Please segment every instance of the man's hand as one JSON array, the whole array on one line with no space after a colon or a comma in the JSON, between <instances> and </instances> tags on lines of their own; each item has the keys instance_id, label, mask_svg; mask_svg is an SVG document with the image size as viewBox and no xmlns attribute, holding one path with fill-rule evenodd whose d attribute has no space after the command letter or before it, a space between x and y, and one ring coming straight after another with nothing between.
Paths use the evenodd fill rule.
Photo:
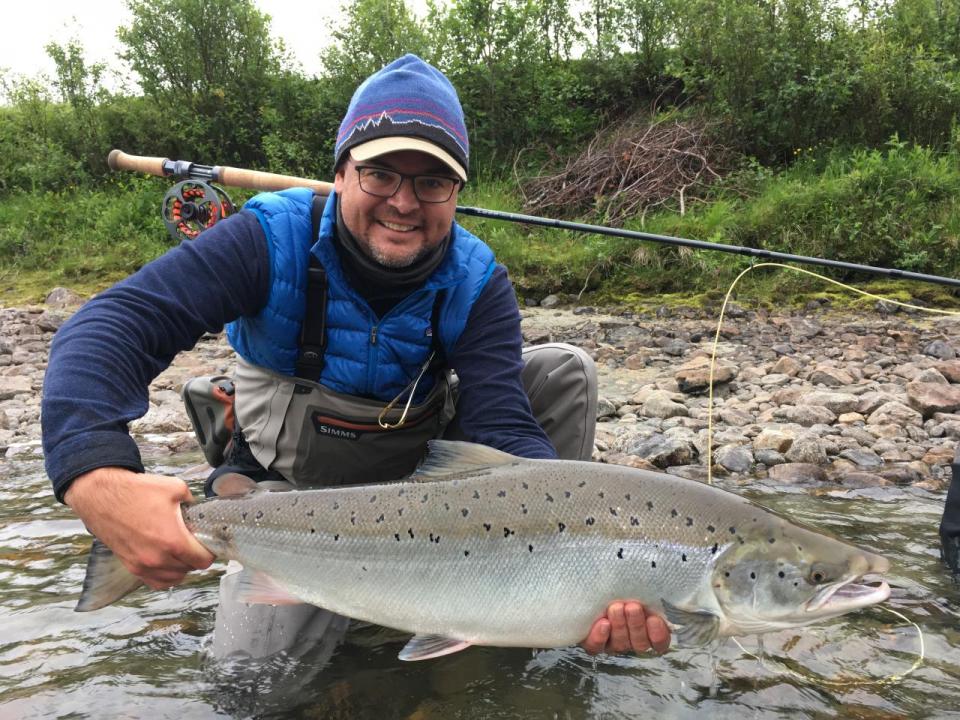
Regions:
<instances>
[{"instance_id":1,"label":"man's hand","mask_svg":"<svg viewBox=\"0 0 960 720\"><path fill-rule=\"evenodd\" d=\"M666 651L670 643L670 631L664 620L659 616L646 613L642 605L636 601L615 601L608 606L605 616L600 617L593 625L588 636L580 645L590 654L606 653L617 654L628 652L641 653L651 649L660 654Z\"/></svg>"},{"instance_id":2,"label":"man's hand","mask_svg":"<svg viewBox=\"0 0 960 720\"><path fill-rule=\"evenodd\" d=\"M164 589L180 583L188 571L209 567L215 557L185 528L179 504L192 502L193 498L188 486L178 478L136 473L122 468L103 467L78 476L67 490L65 501L80 517L88 529L114 552L128 570L153 589Z\"/></svg>"}]
</instances>

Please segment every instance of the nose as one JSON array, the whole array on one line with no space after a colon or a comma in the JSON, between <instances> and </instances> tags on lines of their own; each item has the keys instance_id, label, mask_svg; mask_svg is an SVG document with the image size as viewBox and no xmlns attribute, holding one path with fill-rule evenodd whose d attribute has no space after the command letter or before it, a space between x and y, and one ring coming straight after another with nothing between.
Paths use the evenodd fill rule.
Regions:
<instances>
[{"instance_id":1,"label":"nose","mask_svg":"<svg viewBox=\"0 0 960 720\"><path fill-rule=\"evenodd\" d=\"M413 185L413 178L403 178L397 191L388 199L388 203L400 213L404 214L414 211L419 205L419 201L415 193Z\"/></svg>"}]
</instances>

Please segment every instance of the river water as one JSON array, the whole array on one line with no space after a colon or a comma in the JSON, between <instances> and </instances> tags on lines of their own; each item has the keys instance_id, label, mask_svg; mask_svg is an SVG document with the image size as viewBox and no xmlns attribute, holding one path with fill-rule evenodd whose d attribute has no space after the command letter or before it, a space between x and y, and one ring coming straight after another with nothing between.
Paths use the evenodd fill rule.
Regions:
<instances>
[{"instance_id":1,"label":"river water","mask_svg":"<svg viewBox=\"0 0 960 720\"><path fill-rule=\"evenodd\" d=\"M193 575L186 584L165 593L143 590L100 612L81 614L72 611L81 587L90 540L80 522L52 498L39 456L0 460L0 662L0 720L107 718L185 719L246 717L423 720L457 718L747 718L960 718L960 587L948 578L938 559L936 531L944 497L908 487L829 493L751 485L736 489L765 505L889 556L893 597L883 606L903 613L921 629L925 660L911 672L921 648L916 627L882 609L873 608L811 628L766 635L760 648L757 638L742 638L742 649L729 639L715 649L674 649L662 657L590 657L578 649L544 650L477 648L430 661L406 664L395 659L407 636L372 626L352 628L330 667L320 668L307 657L296 663L278 662L253 669L212 668L203 651L213 624L219 566ZM149 471L173 473L200 462L200 455L181 455L173 465L169 456L145 457Z\"/></svg>"}]
</instances>

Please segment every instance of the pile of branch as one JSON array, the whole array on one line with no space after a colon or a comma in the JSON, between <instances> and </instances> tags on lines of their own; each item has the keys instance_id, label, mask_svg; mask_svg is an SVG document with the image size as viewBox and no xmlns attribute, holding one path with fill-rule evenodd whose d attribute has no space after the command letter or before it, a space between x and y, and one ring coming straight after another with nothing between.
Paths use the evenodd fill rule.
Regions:
<instances>
[{"instance_id":1,"label":"pile of branch","mask_svg":"<svg viewBox=\"0 0 960 720\"><path fill-rule=\"evenodd\" d=\"M637 114L615 126L599 132L581 155L568 161L561 172L554 174L541 174L525 184L523 190L527 210L541 215L575 216L594 213L608 224L620 225L627 219L643 215L650 209L675 200L682 215L691 196L717 178L727 151L709 139L709 124L701 120L668 117L651 120L648 115Z\"/></svg>"}]
</instances>

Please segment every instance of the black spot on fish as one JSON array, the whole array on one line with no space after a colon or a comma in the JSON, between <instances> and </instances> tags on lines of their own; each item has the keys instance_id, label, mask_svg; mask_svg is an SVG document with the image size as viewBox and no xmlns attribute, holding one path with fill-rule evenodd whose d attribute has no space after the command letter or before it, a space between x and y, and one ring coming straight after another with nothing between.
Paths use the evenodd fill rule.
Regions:
<instances>
[{"instance_id":1,"label":"black spot on fish","mask_svg":"<svg viewBox=\"0 0 960 720\"><path fill-rule=\"evenodd\" d=\"M421 501L421 503L426 503L429 497L430 496L426 493L422 496Z\"/></svg>"},{"instance_id":2,"label":"black spot on fish","mask_svg":"<svg viewBox=\"0 0 960 720\"><path fill-rule=\"evenodd\" d=\"M415 539L415 535L411 527L408 530L408 533L411 539Z\"/></svg>"},{"instance_id":3,"label":"black spot on fish","mask_svg":"<svg viewBox=\"0 0 960 720\"><path fill-rule=\"evenodd\" d=\"M444 505L445 510L448 511L450 510L450 504L445 502Z\"/></svg>"},{"instance_id":4,"label":"black spot on fish","mask_svg":"<svg viewBox=\"0 0 960 720\"><path fill-rule=\"evenodd\" d=\"M205 518L205 514L203 512L199 512L198 515L199 519L203 519Z\"/></svg>"},{"instance_id":5,"label":"black spot on fish","mask_svg":"<svg viewBox=\"0 0 960 720\"><path fill-rule=\"evenodd\" d=\"M404 508L399 508L397 512L398 516L402 516Z\"/></svg>"},{"instance_id":6,"label":"black spot on fish","mask_svg":"<svg viewBox=\"0 0 960 720\"><path fill-rule=\"evenodd\" d=\"M566 526L563 522L559 522L558 525L558 532L562 533L566 528Z\"/></svg>"},{"instance_id":7,"label":"black spot on fish","mask_svg":"<svg viewBox=\"0 0 960 720\"><path fill-rule=\"evenodd\" d=\"M533 545L531 544L529 545L528 546L528 550L531 554L533 551Z\"/></svg>"},{"instance_id":8,"label":"black spot on fish","mask_svg":"<svg viewBox=\"0 0 960 720\"><path fill-rule=\"evenodd\" d=\"M595 523L595 519L592 517L588 517L585 521L586 525L591 526Z\"/></svg>"},{"instance_id":9,"label":"black spot on fish","mask_svg":"<svg viewBox=\"0 0 960 720\"><path fill-rule=\"evenodd\" d=\"M718 543L715 543L712 548L711 550L711 554L716 554L718 551Z\"/></svg>"},{"instance_id":10,"label":"black spot on fish","mask_svg":"<svg viewBox=\"0 0 960 720\"><path fill-rule=\"evenodd\" d=\"M623 548L619 548L617 553L617 557L620 559L623 559Z\"/></svg>"},{"instance_id":11,"label":"black spot on fish","mask_svg":"<svg viewBox=\"0 0 960 720\"><path fill-rule=\"evenodd\" d=\"M352 512L351 515L350 521L352 525L356 525L356 516L354 512Z\"/></svg>"},{"instance_id":12,"label":"black spot on fish","mask_svg":"<svg viewBox=\"0 0 960 720\"><path fill-rule=\"evenodd\" d=\"M522 481L522 488L526 490L530 488L529 487L528 483L524 481L523 483Z\"/></svg>"},{"instance_id":13,"label":"black spot on fish","mask_svg":"<svg viewBox=\"0 0 960 720\"><path fill-rule=\"evenodd\" d=\"M785 575L784 571L779 571L778 573L778 577L782 579L786 578L785 577Z\"/></svg>"},{"instance_id":14,"label":"black spot on fish","mask_svg":"<svg viewBox=\"0 0 960 720\"><path fill-rule=\"evenodd\" d=\"M225 532L227 531L228 527L227 525L222 525L221 528L222 531Z\"/></svg>"},{"instance_id":15,"label":"black spot on fish","mask_svg":"<svg viewBox=\"0 0 960 720\"><path fill-rule=\"evenodd\" d=\"M340 505L339 502L334 502L332 508L333 510L337 510L340 509Z\"/></svg>"},{"instance_id":16,"label":"black spot on fish","mask_svg":"<svg viewBox=\"0 0 960 720\"><path fill-rule=\"evenodd\" d=\"M756 573L752 571L751 570L750 576L751 580L755 580L756 578Z\"/></svg>"},{"instance_id":17,"label":"black spot on fish","mask_svg":"<svg viewBox=\"0 0 960 720\"><path fill-rule=\"evenodd\" d=\"M624 496L626 501L630 501L631 499L631 495L632 494L628 493Z\"/></svg>"},{"instance_id":18,"label":"black spot on fish","mask_svg":"<svg viewBox=\"0 0 960 720\"><path fill-rule=\"evenodd\" d=\"M730 577L730 572L728 571L727 570L724 574L725 577Z\"/></svg>"},{"instance_id":19,"label":"black spot on fish","mask_svg":"<svg viewBox=\"0 0 960 720\"><path fill-rule=\"evenodd\" d=\"M742 536L738 536L737 538L739 543L742 545L746 544L745 543L745 541Z\"/></svg>"},{"instance_id":20,"label":"black spot on fish","mask_svg":"<svg viewBox=\"0 0 960 720\"><path fill-rule=\"evenodd\" d=\"M340 537L340 535L339 534L335 534L334 537L334 542L339 541Z\"/></svg>"},{"instance_id":21,"label":"black spot on fish","mask_svg":"<svg viewBox=\"0 0 960 720\"><path fill-rule=\"evenodd\" d=\"M476 490L474 490L473 494L473 498L475 499L479 499L480 497L480 495L478 491Z\"/></svg>"},{"instance_id":22,"label":"black spot on fish","mask_svg":"<svg viewBox=\"0 0 960 720\"><path fill-rule=\"evenodd\" d=\"M672 516L670 517L677 517L678 515L678 513L676 509L671 509L670 515Z\"/></svg>"},{"instance_id":23,"label":"black spot on fish","mask_svg":"<svg viewBox=\"0 0 960 720\"><path fill-rule=\"evenodd\" d=\"M730 526L729 528L729 532L732 534L736 534L736 529L734 526Z\"/></svg>"},{"instance_id":24,"label":"black spot on fish","mask_svg":"<svg viewBox=\"0 0 960 720\"><path fill-rule=\"evenodd\" d=\"M249 513L245 511L243 512L242 513L242 519L245 520L246 520L248 514Z\"/></svg>"},{"instance_id":25,"label":"black spot on fish","mask_svg":"<svg viewBox=\"0 0 960 720\"><path fill-rule=\"evenodd\" d=\"M505 538L516 533L513 531L506 527L504 527L504 536Z\"/></svg>"},{"instance_id":26,"label":"black spot on fish","mask_svg":"<svg viewBox=\"0 0 960 720\"><path fill-rule=\"evenodd\" d=\"M264 513L263 512L262 510L258 510L254 518L258 520L262 518Z\"/></svg>"},{"instance_id":27,"label":"black spot on fish","mask_svg":"<svg viewBox=\"0 0 960 720\"><path fill-rule=\"evenodd\" d=\"M429 533L429 541L432 542L434 541L434 537L433 533Z\"/></svg>"},{"instance_id":28,"label":"black spot on fish","mask_svg":"<svg viewBox=\"0 0 960 720\"><path fill-rule=\"evenodd\" d=\"M362 566L362 570L365 572L367 572L367 570L366 566Z\"/></svg>"},{"instance_id":29,"label":"black spot on fish","mask_svg":"<svg viewBox=\"0 0 960 720\"><path fill-rule=\"evenodd\" d=\"M375 502L377 498L376 494L375 494L371 496L369 502L371 503Z\"/></svg>"},{"instance_id":30,"label":"black spot on fish","mask_svg":"<svg viewBox=\"0 0 960 720\"><path fill-rule=\"evenodd\" d=\"M771 538L768 539L768 541L770 544L774 544L776 541L776 539L771 537Z\"/></svg>"},{"instance_id":31,"label":"black spot on fish","mask_svg":"<svg viewBox=\"0 0 960 720\"><path fill-rule=\"evenodd\" d=\"M715 532L716 528L712 525L708 525L707 528L708 532L712 533Z\"/></svg>"},{"instance_id":32,"label":"black spot on fish","mask_svg":"<svg viewBox=\"0 0 960 720\"><path fill-rule=\"evenodd\" d=\"M470 553L469 550L464 550L464 557L469 556Z\"/></svg>"},{"instance_id":33,"label":"black spot on fish","mask_svg":"<svg viewBox=\"0 0 960 720\"><path fill-rule=\"evenodd\" d=\"M656 562L657 561L651 561L651 567L655 569L657 567Z\"/></svg>"},{"instance_id":34,"label":"black spot on fish","mask_svg":"<svg viewBox=\"0 0 960 720\"><path fill-rule=\"evenodd\" d=\"M483 523L485 530L489 532L491 530L492 526L490 523Z\"/></svg>"},{"instance_id":35,"label":"black spot on fish","mask_svg":"<svg viewBox=\"0 0 960 720\"><path fill-rule=\"evenodd\" d=\"M437 544L439 544L440 540L440 536L438 535L434 538L433 542Z\"/></svg>"},{"instance_id":36,"label":"black spot on fish","mask_svg":"<svg viewBox=\"0 0 960 720\"><path fill-rule=\"evenodd\" d=\"M688 527L692 526L694 521L693 520L691 517L687 517L686 520L686 524Z\"/></svg>"},{"instance_id":37,"label":"black spot on fish","mask_svg":"<svg viewBox=\"0 0 960 720\"><path fill-rule=\"evenodd\" d=\"M395 533L394 536L397 542L401 541L400 540L400 536L399 533Z\"/></svg>"},{"instance_id":38,"label":"black spot on fish","mask_svg":"<svg viewBox=\"0 0 960 720\"><path fill-rule=\"evenodd\" d=\"M684 554L682 554L682 562L687 562L687 556L684 552Z\"/></svg>"},{"instance_id":39,"label":"black spot on fish","mask_svg":"<svg viewBox=\"0 0 960 720\"><path fill-rule=\"evenodd\" d=\"M554 502L554 498L548 493L546 493L545 496L547 502Z\"/></svg>"},{"instance_id":40,"label":"black spot on fish","mask_svg":"<svg viewBox=\"0 0 960 720\"><path fill-rule=\"evenodd\" d=\"M631 526L638 526L639 524L639 520L636 516L631 516L630 521Z\"/></svg>"},{"instance_id":41,"label":"black spot on fish","mask_svg":"<svg viewBox=\"0 0 960 720\"><path fill-rule=\"evenodd\" d=\"M295 496L292 501L291 506L294 507L298 504L299 498Z\"/></svg>"},{"instance_id":42,"label":"black spot on fish","mask_svg":"<svg viewBox=\"0 0 960 720\"><path fill-rule=\"evenodd\" d=\"M467 517L469 514L469 510L466 508L462 508L461 511L461 513L463 517Z\"/></svg>"},{"instance_id":43,"label":"black spot on fish","mask_svg":"<svg viewBox=\"0 0 960 720\"><path fill-rule=\"evenodd\" d=\"M522 514L527 514L528 512L528 510L525 504L521 504Z\"/></svg>"},{"instance_id":44,"label":"black spot on fish","mask_svg":"<svg viewBox=\"0 0 960 720\"><path fill-rule=\"evenodd\" d=\"M499 492L498 490L497 496L503 498L501 497L506 497L506 491L504 490L500 490Z\"/></svg>"},{"instance_id":45,"label":"black spot on fish","mask_svg":"<svg viewBox=\"0 0 960 720\"><path fill-rule=\"evenodd\" d=\"M398 497L403 497L401 496L405 495L405 490L406 489L402 488L398 491Z\"/></svg>"},{"instance_id":46,"label":"black spot on fish","mask_svg":"<svg viewBox=\"0 0 960 720\"><path fill-rule=\"evenodd\" d=\"M653 510L654 505L653 505L652 501L647 501L646 505L647 505L648 510Z\"/></svg>"},{"instance_id":47,"label":"black spot on fish","mask_svg":"<svg viewBox=\"0 0 960 720\"><path fill-rule=\"evenodd\" d=\"M378 524L384 521L385 517L383 513L381 513L379 517L377 517L375 522Z\"/></svg>"},{"instance_id":48,"label":"black spot on fish","mask_svg":"<svg viewBox=\"0 0 960 720\"><path fill-rule=\"evenodd\" d=\"M572 495L573 494L569 491L565 491L564 494L565 498L570 498Z\"/></svg>"},{"instance_id":49,"label":"black spot on fish","mask_svg":"<svg viewBox=\"0 0 960 720\"><path fill-rule=\"evenodd\" d=\"M586 481L580 481L582 482L578 483L578 487L582 488L583 487L586 485Z\"/></svg>"},{"instance_id":50,"label":"black spot on fish","mask_svg":"<svg viewBox=\"0 0 960 720\"><path fill-rule=\"evenodd\" d=\"M604 491L600 491L599 493L598 491L598 497L602 499L606 496L605 495Z\"/></svg>"},{"instance_id":51,"label":"black spot on fish","mask_svg":"<svg viewBox=\"0 0 960 720\"><path fill-rule=\"evenodd\" d=\"M618 516L618 514L616 508L610 507L609 510L610 514L614 516Z\"/></svg>"},{"instance_id":52,"label":"black spot on fish","mask_svg":"<svg viewBox=\"0 0 960 720\"><path fill-rule=\"evenodd\" d=\"M315 528L311 528L310 530L311 534L315 534L316 530Z\"/></svg>"},{"instance_id":53,"label":"black spot on fish","mask_svg":"<svg viewBox=\"0 0 960 720\"><path fill-rule=\"evenodd\" d=\"M793 585L794 587L798 587L799 582L794 582Z\"/></svg>"}]
</instances>

